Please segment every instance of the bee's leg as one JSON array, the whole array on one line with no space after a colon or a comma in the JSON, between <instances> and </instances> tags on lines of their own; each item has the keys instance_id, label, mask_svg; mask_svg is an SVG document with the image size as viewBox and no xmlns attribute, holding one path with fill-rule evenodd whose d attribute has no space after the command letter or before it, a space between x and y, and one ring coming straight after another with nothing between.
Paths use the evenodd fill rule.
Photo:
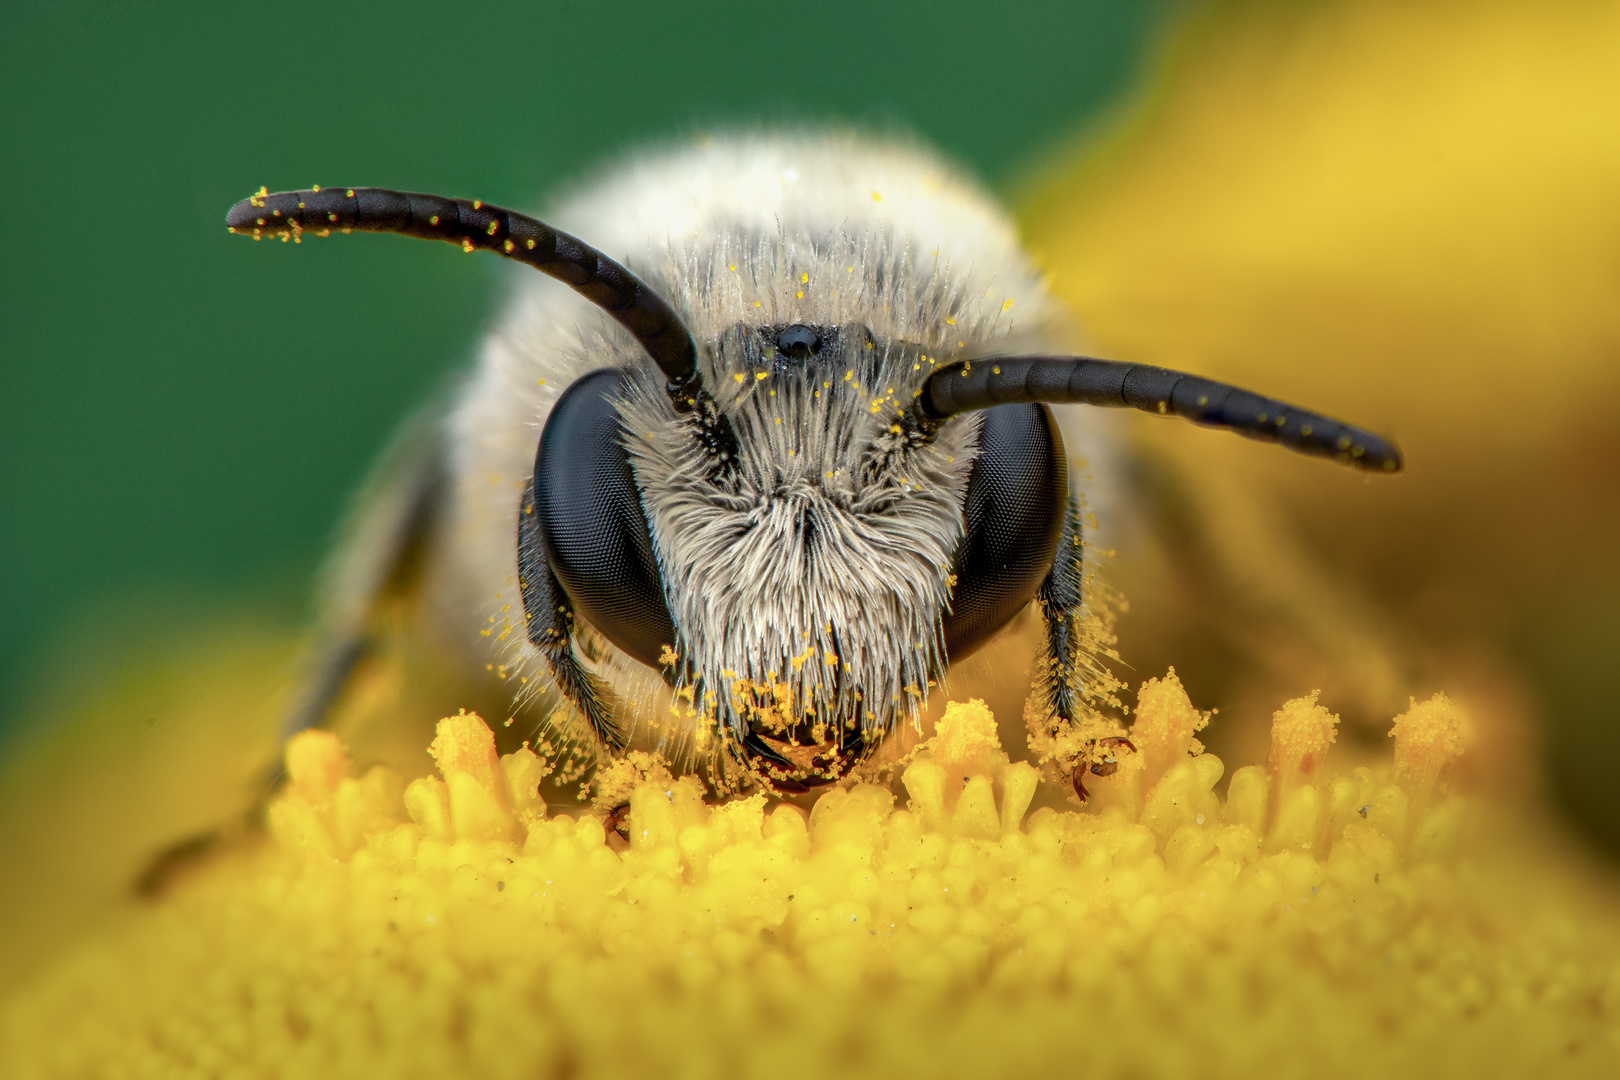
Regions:
<instances>
[{"instance_id":1,"label":"bee's leg","mask_svg":"<svg viewBox=\"0 0 1620 1080\"><path fill-rule=\"evenodd\" d=\"M320 615L311 645L306 654L300 688L282 725L282 741L298 732L327 723L332 708L361 662L377 648L388 605L415 592L425 557L443 507L446 480L443 432L432 412L425 411L406 424L381 459L361 493L332 561L324 570L320 591Z\"/></svg>"},{"instance_id":2,"label":"bee's leg","mask_svg":"<svg viewBox=\"0 0 1620 1080\"><path fill-rule=\"evenodd\" d=\"M1046 672L1043 690L1050 713L1065 720L1074 721L1080 713L1083 645L1079 624L1084 608L1084 579L1081 508L1078 498L1071 493L1067 501L1059 543L1053 567L1037 593L1047 631Z\"/></svg>"},{"instance_id":3,"label":"bee's leg","mask_svg":"<svg viewBox=\"0 0 1620 1080\"><path fill-rule=\"evenodd\" d=\"M622 752L627 742L625 730L612 719L610 690L581 664L574 648L575 616L572 604L550 568L541 543L538 518L534 512L532 481L525 483L520 504L517 541L519 582L528 638L542 654L557 690L582 713L592 730L610 752Z\"/></svg>"}]
</instances>

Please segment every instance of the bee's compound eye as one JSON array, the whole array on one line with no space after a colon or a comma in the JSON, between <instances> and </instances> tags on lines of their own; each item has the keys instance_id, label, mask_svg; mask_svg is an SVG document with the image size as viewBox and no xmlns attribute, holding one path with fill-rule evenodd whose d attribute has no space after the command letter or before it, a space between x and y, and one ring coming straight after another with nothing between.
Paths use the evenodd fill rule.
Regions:
<instances>
[{"instance_id":1,"label":"bee's compound eye","mask_svg":"<svg viewBox=\"0 0 1620 1080\"><path fill-rule=\"evenodd\" d=\"M819 333L811 327L803 324L796 324L787 327L780 331L776 339L776 349L785 358L793 360L807 360L821 349L822 339Z\"/></svg>"},{"instance_id":2,"label":"bee's compound eye","mask_svg":"<svg viewBox=\"0 0 1620 1080\"><path fill-rule=\"evenodd\" d=\"M943 625L948 658L953 665L979 647L1029 603L1054 564L1068 494L1065 456L1061 436L1049 408L1043 404L1003 404L984 410L979 453L972 466L964 506L964 532L952 570L956 580L950 609L944 614Z\"/></svg>"},{"instance_id":3,"label":"bee's compound eye","mask_svg":"<svg viewBox=\"0 0 1620 1080\"><path fill-rule=\"evenodd\" d=\"M624 448L619 415L614 402L624 390L624 372L606 368L580 377L561 395L551 411L541 435L534 474L534 512L539 516L540 538L548 564L576 610L607 639L630 656L649 666L658 667L664 647L675 644L674 632L642 504Z\"/></svg>"}]
</instances>

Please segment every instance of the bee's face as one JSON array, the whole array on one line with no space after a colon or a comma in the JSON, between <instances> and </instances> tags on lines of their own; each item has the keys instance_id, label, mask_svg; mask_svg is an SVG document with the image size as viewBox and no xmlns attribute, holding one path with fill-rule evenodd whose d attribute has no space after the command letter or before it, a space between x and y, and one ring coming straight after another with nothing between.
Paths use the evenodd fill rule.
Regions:
<instances>
[{"instance_id":1,"label":"bee's face","mask_svg":"<svg viewBox=\"0 0 1620 1080\"><path fill-rule=\"evenodd\" d=\"M837 777L925 699L948 666L1010 620L1029 600L1051 566L1067 490L1060 439L1043 406L1014 405L946 427L935 439L909 446L899 437L895 417L939 361L914 344L877 339L864 324L733 325L703 348L716 400L736 435L736 461L725 471L707 467L685 420L671 412L660 388L610 370L587 375L557 401L541 439L534 485L552 567L582 616L626 653L693 687L693 712L739 741L748 759L779 789Z\"/></svg>"}]
</instances>

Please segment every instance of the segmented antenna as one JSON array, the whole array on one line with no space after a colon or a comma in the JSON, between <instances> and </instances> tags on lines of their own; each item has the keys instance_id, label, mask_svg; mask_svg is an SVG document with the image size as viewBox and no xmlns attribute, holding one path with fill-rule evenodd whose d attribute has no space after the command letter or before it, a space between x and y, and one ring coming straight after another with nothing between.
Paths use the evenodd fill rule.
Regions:
<instances>
[{"instance_id":1,"label":"segmented antenna","mask_svg":"<svg viewBox=\"0 0 1620 1080\"><path fill-rule=\"evenodd\" d=\"M1363 471L1394 472L1402 469L1403 459L1395 444L1367 431L1311 411L1209 379L1152 366L1081 357L1017 356L962 360L940 368L928 378L907 415L910 425L924 441L930 439L950 416L1006 403L1072 403L1111 407L1129 407L1160 415L1175 415L1201 425L1233 431L1247 437L1275 443L1304 454L1331 458Z\"/></svg>"},{"instance_id":2,"label":"segmented antenna","mask_svg":"<svg viewBox=\"0 0 1620 1080\"><path fill-rule=\"evenodd\" d=\"M724 464L735 459L735 440L728 423L704 388L692 336L669 304L626 268L584 242L528 216L481 202L377 188L330 188L274 193L261 191L233 205L225 220L231 232L260 238L270 236L298 240L306 233L326 237L334 231L394 233L455 244L465 251L487 250L527 265L566 284L607 313L628 330L665 375L672 404L679 413L696 413L703 442Z\"/></svg>"}]
</instances>

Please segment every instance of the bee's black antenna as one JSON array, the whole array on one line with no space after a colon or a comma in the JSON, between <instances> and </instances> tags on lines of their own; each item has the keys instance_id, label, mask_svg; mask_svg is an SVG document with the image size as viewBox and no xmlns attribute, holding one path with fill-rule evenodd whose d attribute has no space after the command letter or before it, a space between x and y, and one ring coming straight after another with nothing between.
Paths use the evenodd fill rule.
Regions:
<instances>
[{"instance_id":1,"label":"bee's black antenna","mask_svg":"<svg viewBox=\"0 0 1620 1080\"><path fill-rule=\"evenodd\" d=\"M906 420L922 439L930 439L950 416L1006 403L1071 403L1134 408L1150 413L1179 416L1198 424L1225 429L1255 439L1274 442L1301 453L1332 458L1358 469L1382 472L1400 471L1404 460L1395 444L1360 428L1216 381L1159 367L1081 357L1017 356L962 360L940 368L929 377L914 400Z\"/></svg>"},{"instance_id":2,"label":"bee's black antenna","mask_svg":"<svg viewBox=\"0 0 1620 1080\"><path fill-rule=\"evenodd\" d=\"M237 234L298 239L305 233L327 237L333 230L395 233L457 244L467 251L488 250L530 266L566 284L613 317L632 334L665 375L671 399L678 413L699 412L711 437L731 433L703 387L692 336L669 304L626 268L589 245L528 216L486 203L375 188L321 188L272 194L262 190L234 205L226 217L228 229ZM710 447L723 453L729 446Z\"/></svg>"}]
</instances>

